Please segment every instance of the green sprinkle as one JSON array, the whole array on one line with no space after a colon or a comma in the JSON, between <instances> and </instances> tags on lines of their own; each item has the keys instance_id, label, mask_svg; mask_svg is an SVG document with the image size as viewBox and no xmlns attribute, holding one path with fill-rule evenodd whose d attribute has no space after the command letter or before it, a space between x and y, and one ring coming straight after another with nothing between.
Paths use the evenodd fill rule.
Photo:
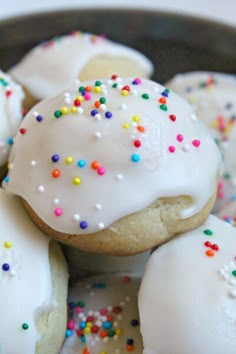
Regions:
<instances>
[{"instance_id":1,"label":"green sprinkle","mask_svg":"<svg viewBox=\"0 0 236 354\"><path fill-rule=\"evenodd\" d=\"M22 329L27 330L29 329L29 325L27 323L23 323L22 325Z\"/></svg>"},{"instance_id":2,"label":"green sprinkle","mask_svg":"<svg viewBox=\"0 0 236 354\"><path fill-rule=\"evenodd\" d=\"M81 307L82 309L85 305L86 304L82 301L79 301L77 304L77 306Z\"/></svg>"},{"instance_id":3,"label":"green sprinkle","mask_svg":"<svg viewBox=\"0 0 236 354\"><path fill-rule=\"evenodd\" d=\"M236 270L233 270L232 273L233 276L236 277Z\"/></svg>"},{"instance_id":4,"label":"green sprinkle","mask_svg":"<svg viewBox=\"0 0 236 354\"><path fill-rule=\"evenodd\" d=\"M99 100L101 104L105 104L106 102L106 98L105 97L101 97L100 100Z\"/></svg>"},{"instance_id":5,"label":"green sprinkle","mask_svg":"<svg viewBox=\"0 0 236 354\"><path fill-rule=\"evenodd\" d=\"M102 84L102 82L100 81L96 81L95 84L95 86L101 86Z\"/></svg>"},{"instance_id":6,"label":"green sprinkle","mask_svg":"<svg viewBox=\"0 0 236 354\"><path fill-rule=\"evenodd\" d=\"M85 87L84 86L80 86L79 88L79 92L83 92L85 89Z\"/></svg>"},{"instance_id":7,"label":"green sprinkle","mask_svg":"<svg viewBox=\"0 0 236 354\"><path fill-rule=\"evenodd\" d=\"M108 333L108 337L113 337L115 335L115 331L113 330L109 330Z\"/></svg>"},{"instance_id":8,"label":"green sprinkle","mask_svg":"<svg viewBox=\"0 0 236 354\"><path fill-rule=\"evenodd\" d=\"M230 172L225 172L223 176L224 178L224 179L228 180L232 177L231 176Z\"/></svg>"},{"instance_id":9,"label":"green sprinkle","mask_svg":"<svg viewBox=\"0 0 236 354\"><path fill-rule=\"evenodd\" d=\"M168 108L167 107L165 104L162 104L159 106L161 110L166 111L167 111Z\"/></svg>"},{"instance_id":10,"label":"green sprinkle","mask_svg":"<svg viewBox=\"0 0 236 354\"><path fill-rule=\"evenodd\" d=\"M116 83L115 82L112 86L112 88L117 88L118 84Z\"/></svg>"},{"instance_id":11,"label":"green sprinkle","mask_svg":"<svg viewBox=\"0 0 236 354\"><path fill-rule=\"evenodd\" d=\"M212 235L213 235L213 233L210 229L206 229L205 231L204 229L204 234L209 235L207 236Z\"/></svg>"},{"instance_id":12,"label":"green sprinkle","mask_svg":"<svg viewBox=\"0 0 236 354\"><path fill-rule=\"evenodd\" d=\"M220 139L216 138L214 139L216 144L219 145L220 143Z\"/></svg>"},{"instance_id":13,"label":"green sprinkle","mask_svg":"<svg viewBox=\"0 0 236 354\"><path fill-rule=\"evenodd\" d=\"M167 87L165 90L166 93L170 93L170 91Z\"/></svg>"},{"instance_id":14,"label":"green sprinkle","mask_svg":"<svg viewBox=\"0 0 236 354\"><path fill-rule=\"evenodd\" d=\"M0 78L0 83L3 84L1 85L5 87L9 85L9 83L7 81L2 78Z\"/></svg>"},{"instance_id":15,"label":"green sprinkle","mask_svg":"<svg viewBox=\"0 0 236 354\"><path fill-rule=\"evenodd\" d=\"M56 118L60 118L62 114L61 111L57 110L54 112L55 119Z\"/></svg>"},{"instance_id":16,"label":"green sprinkle","mask_svg":"<svg viewBox=\"0 0 236 354\"><path fill-rule=\"evenodd\" d=\"M142 96L143 99L149 99L149 95L147 93L143 93Z\"/></svg>"}]
</instances>

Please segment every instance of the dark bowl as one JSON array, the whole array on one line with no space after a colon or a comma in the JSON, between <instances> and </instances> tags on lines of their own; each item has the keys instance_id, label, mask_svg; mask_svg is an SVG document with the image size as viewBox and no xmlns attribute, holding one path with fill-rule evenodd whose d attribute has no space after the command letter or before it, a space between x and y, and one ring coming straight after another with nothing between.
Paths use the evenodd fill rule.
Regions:
<instances>
[{"instance_id":1,"label":"dark bowl","mask_svg":"<svg viewBox=\"0 0 236 354\"><path fill-rule=\"evenodd\" d=\"M64 34L76 29L97 34L103 33L109 38L137 49L144 53L153 61L155 68L154 79L162 83L169 79L176 73L197 70L208 70L232 73L236 73L236 28L214 22L191 17L153 11L114 9L103 9L77 10L39 14L5 20L0 22L0 66L3 70L7 70L23 56L27 51L38 43L60 34Z\"/></svg>"}]
</instances>

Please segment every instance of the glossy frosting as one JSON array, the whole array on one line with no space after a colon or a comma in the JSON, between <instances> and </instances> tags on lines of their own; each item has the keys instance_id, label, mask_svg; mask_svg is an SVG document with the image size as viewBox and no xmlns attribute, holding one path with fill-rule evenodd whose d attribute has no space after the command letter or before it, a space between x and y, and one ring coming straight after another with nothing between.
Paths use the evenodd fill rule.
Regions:
<instances>
[{"instance_id":1,"label":"glossy frosting","mask_svg":"<svg viewBox=\"0 0 236 354\"><path fill-rule=\"evenodd\" d=\"M198 116L207 126L212 136L216 141L222 154L224 161L224 173L218 187L218 197L216 210L224 204L230 201L231 198L236 195L236 164L233 151L236 147L236 129L235 125L236 119L236 76L234 75L211 72L191 72L189 73L176 75L167 85L171 89L185 98L192 104Z\"/></svg>"},{"instance_id":2,"label":"glossy frosting","mask_svg":"<svg viewBox=\"0 0 236 354\"><path fill-rule=\"evenodd\" d=\"M54 229L65 233L80 234L92 233L108 227L115 221L129 214L143 209L160 197L174 197L185 195L192 197L193 203L189 208L183 211L181 217L186 218L198 213L213 194L216 187L216 180L220 164L220 155L214 142L194 113L190 105L184 100L157 83L147 80L114 77L110 80L85 82L71 88L64 93L36 105L25 118L16 137L10 160L10 172L4 183L4 187L10 192L22 196L46 223Z\"/></svg>"},{"instance_id":3,"label":"glossy frosting","mask_svg":"<svg viewBox=\"0 0 236 354\"><path fill-rule=\"evenodd\" d=\"M69 307L70 317L67 330L65 343L60 354L99 354L103 353L110 354L124 354L131 352L134 354L142 354L142 342L140 332L137 303L137 295L140 282L140 278L131 277L117 272L112 275L104 274L87 278L76 283L69 291Z\"/></svg>"},{"instance_id":4,"label":"glossy frosting","mask_svg":"<svg viewBox=\"0 0 236 354\"><path fill-rule=\"evenodd\" d=\"M53 309L55 305L52 292L50 267L49 258L49 239L36 228L26 214L18 198L10 195L0 189L0 252L1 269L0 276L0 314L1 312L0 350L1 354L30 353L35 353L36 343L40 338L40 334L36 327L36 323L42 313L47 312ZM28 329L22 329L22 324L28 324Z\"/></svg>"},{"instance_id":5,"label":"glossy frosting","mask_svg":"<svg viewBox=\"0 0 236 354\"><path fill-rule=\"evenodd\" d=\"M144 55L133 49L107 39L103 36L98 36L91 34L77 31L65 36L58 36L51 40L37 46L33 49L14 67L10 71L11 75L25 87L27 88L34 97L40 100L50 96L56 94L70 85L75 78L80 78L80 74L87 63L93 58L102 56L111 59L116 57L125 58L127 61L132 60L143 71L145 76L149 77L153 71L153 67L151 63Z\"/></svg>"},{"instance_id":6,"label":"glossy frosting","mask_svg":"<svg viewBox=\"0 0 236 354\"><path fill-rule=\"evenodd\" d=\"M138 303L139 307L141 332L143 337L144 347L143 354L174 354L178 353L185 354L207 354L211 353L218 354L235 354L236 348L236 230L230 225L211 215L202 226L179 237L158 248L149 259L139 293Z\"/></svg>"},{"instance_id":7,"label":"glossy frosting","mask_svg":"<svg viewBox=\"0 0 236 354\"><path fill-rule=\"evenodd\" d=\"M24 94L20 86L13 81L8 75L4 73L0 69L0 166L6 164L9 154L10 148L13 143L13 139L15 135L20 124L22 117L22 103L24 96Z\"/></svg>"}]
</instances>

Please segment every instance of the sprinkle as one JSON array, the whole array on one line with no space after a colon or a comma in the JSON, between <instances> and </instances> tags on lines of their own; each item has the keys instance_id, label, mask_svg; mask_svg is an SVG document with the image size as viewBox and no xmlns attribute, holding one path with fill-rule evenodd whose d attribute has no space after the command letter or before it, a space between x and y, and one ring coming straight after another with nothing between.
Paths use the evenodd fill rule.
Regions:
<instances>
[{"instance_id":1,"label":"sprinkle","mask_svg":"<svg viewBox=\"0 0 236 354\"><path fill-rule=\"evenodd\" d=\"M10 265L8 263L4 263L2 266L2 270L5 271L9 271L10 269Z\"/></svg>"},{"instance_id":2,"label":"sprinkle","mask_svg":"<svg viewBox=\"0 0 236 354\"><path fill-rule=\"evenodd\" d=\"M44 186L40 185L38 188L38 191L41 193L45 191L45 190Z\"/></svg>"},{"instance_id":3,"label":"sprinkle","mask_svg":"<svg viewBox=\"0 0 236 354\"><path fill-rule=\"evenodd\" d=\"M56 118L60 118L62 114L61 111L57 110L54 112L54 117Z\"/></svg>"},{"instance_id":4,"label":"sprinkle","mask_svg":"<svg viewBox=\"0 0 236 354\"><path fill-rule=\"evenodd\" d=\"M146 100L150 99L149 98L149 95L147 93L143 93L141 97Z\"/></svg>"},{"instance_id":5,"label":"sprinkle","mask_svg":"<svg viewBox=\"0 0 236 354\"><path fill-rule=\"evenodd\" d=\"M215 254L213 250L208 250L205 252L208 257L213 257Z\"/></svg>"},{"instance_id":6,"label":"sprinkle","mask_svg":"<svg viewBox=\"0 0 236 354\"><path fill-rule=\"evenodd\" d=\"M29 329L29 325L27 323L23 323L22 326L23 331L24 330L28 330Z\"/></svg>"},{"instance_id":7,"label":"sprinkle","mask_svg":"<svg viewBox=\"0 0 236 354\"><path fill-rule=\"evenodd\" d=\"M206 229L202 232L204 232L204 234L209 235L213 235L213 234L212 230L208 229Z\"/></svg>"},{"instance_id":8,"label":"sprinkle","mask_svg":"<svg viewBox=\"0 0 236 354\"><path fill-rule=\"evenodd\" d=\"M93 161L91 164L91 168L95 170L97 170L100 166L100 165L98 161Z\"/></svg>"},{"instance_id":9,"label":"sprinkle","mask_svg":"<svg viewBox=\"0 0 236 354\"><path fill-rule=\"evenodd\" d=\"M62 209L61 208L57 208L54 210L54 214L59 217L60 216L62 215Z\"/></svg>"},{"instance_id":10,"label":"sprinkle","mask_svg":"<svg viewBox=\"0 0 236 354\"><path fill-rule=\"evenodd\" d=\"M56 197L53 201L54 205L58 205L60 202L61 201L57 198Z\"/></svg>"},{"instance_id":11,"label":"sprinkle","mask_svg":"<svg viewBox=\"0 0 236 354\"><path fill-rule=\"evenodd\" d=\"M30 164L32 167L36 166L36 161L34 160L33 159L30 163Z\"/></svg>"},{"instance_id":12,"label":"sprinkle","mask_svg":"<svg viewBox=\"0 0 236 354\"><path fill-rule=\"evenodd\" d=\"M73 158L71 156L67 156L65 159L66 164L72 164L73 162Z\"/></svg>"},{"instance_id":13,"label":"sprinkle","mask_svg":"<svg viewBox=\"0 0 236 354\"><path fill-rule=\"evenodd\" d=\"M88 227L88 223L85 221L81 221L80 224L80 228L82 229L86 229Z\"/></svg>"},{"instance_id":14,"label":"sprinkle","mask_svg":"<svg viewBox=\"0 0 236 354\"><path fill-rule=\"evenodd\" d=\"M200 140L196 139L192 141L192 145L195 147L199 147L200 145Z\"/></svg>"},{"instance_id":15,"label":"sprinkle","mask_svg":"<svg viewBox=\"0 0 236 354\"><path fill-rule=\"evenodd\" d=\"M175 151L175 147L173 146L169 146L168 149L170 153L174 153Z\"/></svg>"},{"instance_id":16,"label":"sprinkle","mask_svg":"<svg viewBox=\"0 0 236 354\"><path fill-rule=\"evenodd\" d=\"M105 113L105 117L108 119L110 119L112 117L112 113L108 111L108 112Z\"/></svg>"},{"instance_id":17,"label":"sprinkle","mask_svg":"<svg viewBox=\"0 0 236 354\"><path fill-rule=\"evenodd\" d=\"M104 223L100 222L99 224L98 222L98 227L100 230L104 229L105 226Z\"/></svg>"},{"instance_id":18,"label":"sprinkle","mask_svg":"<svg viewBox=\"0 0 236 354\"><path fill-rule=\"evenodd\" d=\"M236 270L233 270L232 273L233 276L236 277Z\"/></svg>"},{"instance_id":19,"label":"sprinkle","mask_svg":"<svg viewBox=\"0 0 236 354\"><path fill-rule=\"evenodd\" d=\"M131 156L131 160L136 163L140 161L140 156L139 155L135 153L136 154L132 154Z\"/></svg>"},{"instance_id":20,"label":"sprinkle","mask_svg":"<svg viewBox=\"0 0 236 354\"><path fill-rule=\"evenodd\" d=\"M73 180L73 184L78 185L82 184L81 183L81 179L78 177L74 177Z\"/></svg>"},{"instance_id":21,"label":"sprinkle","mask_svg":"<svg viewBox=\"0 0 236 354\"><path fill-rule=\"evenodd\" d=\"M124 176L121 174L117 174L116 177L116 179L121 180L123 180Z\"/></svg>"},{"instance_id":22,"label":"sprinkle","mask_svg":"<svg viewBox=\"0 0 236 354\"><path fill-rule=\"evenodd\" d=\"M7 142L10 146L14 144L14 142L13 138L9 137L11 138L8 138Z\"/></svg>"},{"instance_id":23,"label":"sprinkle","mask_svg":"<svg viewBox=\"0 0 236 354\"><path fill-rule=\"evenodd\" d=\"M4 243L4 247L8 249L12 247L12 243L9 241L5 241Z\"/></svg>"},{"instance_id":24,"label":"sprinkle","mask_svg":"<svg viewBox=\"0 0 236 354\"><path fill-rule=\"evenodd\" d=\"M135 78L132 82L133 85L138 85L142 83L141 79L139 78Z\"/></svg>"},{"instance_id":25,"label":"sprinkle","mask_svg":"<svg viewBox=\"0 0 236 354\"><path fill-rule=\"evenodd\" d=\"M53 154L51 158L52 162L54 162L55 163L59 161L60 158L58 154L54 154L54 156Z\"/></svg>"},{"instance_id":26,"label":"sprinkle","mask_svg":"<svg viewBox=\"0 0 236 354\"><path fill-rule=\"evenodd\" d=\"M139 321L136 319L132 319L134 320L131 320L130 324L135 327L135 326L139 325Z\"/></svg>"},{"instance_id":27,"label":"sprinkle","mask_svg":"<svg viewBox=\"0 0 236 354\"><path fill-rule=\"evenodd\" d=\"M23 136L26 132L26 129L24 128L20 128L19 131Z\"/></svg>"},{"instance_id":28,"label":"sprinkle","mask_svg":"<svg viewBox=\"0 0 236 354\"><path fill-rule=\"evenodd\" d=\"M178 142L182 142L184 138L182 134L178 134L176 137L176 138Z\"/></svg>"},{"instance_id":29,"label":"sprinkle","mask_svg":"<svg viewBox=\"0 0 236 354\"><path fill-rule=\"evenodd\" d=\"M100 132L95 132L94 135L97 139L100 139L102 135Z\"/></svg>"},{"instance_id":30,"label":"sprinkle","mask_svg":"<svg viewBox=\"0 0 236 354\"><path fill-rule=\"evenodd\" d=\"M60 170L56 169L55 168L52 172L53 179L54 178L58 178L60 175Z\"/></svg>"},{"instance_id":31,"label":"sprinkle","mask_svg":"<svg viewBox=\"0 0 236 354\"><path fill-rule=\"evenodd\" d=\"M136 139L138 140L134 140L133 145L137 148L138 148L142 145L140 140Z\"/></svg>"},{"instance_id":32,"label":"sprinkle","mask_svg":"<svg viewBox=\"0 0 236 354\"><path fill-rule=\"evenodd\" d=\"M74 214L74 219L75 221L79 221L80 219L80 215L78 214Z\"/></svg>"},{"instance_id":33,"label":"sprinkle","mask_svg":"<svg viewBox=\"0 0 236 354\"><path fill-rule=\"evenodd\" d=\"M101 210L102 209L102 205L98 203L95 205L96 210Z\"/></svg>"},{"instance_id":34,"label":"sprinkle","mask_svg":"<svg viewBox=\"0 0 236 354\"><path fill-rule=\"evenodd\" d=\"M106 169L102 166L101 166L97 168L97 174L100 175L104 175L106 173Z\"/></svg>"},{"instance_id":35,"label":"sprinkle","mask_svg":"<svg viewBox=\"0 0 236 354\"><path fill-rule=\"evenodd\" d=\"M80 168L84 168L86 165L86 161L84 160L79 160L77 164Z\"/></svg>"},{"instance_id":36,"label":"sprinkle","mask_svg":"<svg viewBox=\"0 0 236 354\"><path fill-rule=\"evenodd\" d=\"M98 115L99 112L98 111L94 109L94 110L91 111L90 114L95 117L97 113Z\"/></svg>"},{"instance_id":37,"label":"sprinkle","mask_svg":"<svg viewBox=\"0 0 236 354\"><path fill-rule=\"evenodd\" d=\"M161 104L159 107L161 110L166 111L168 110L167 106L165 104Z\"/></svg>"},{"instance_id":38,"label":"sprinkle","mask_svg":"<svg viewBox=\"0 0 236 354\"><path fill-rule=\"evenodd\" d=\"M175 120L176 122L176 116L174 114L170 114L172 115L169 115L170 120L174 122Z\"/></svg>"}]
</instances>

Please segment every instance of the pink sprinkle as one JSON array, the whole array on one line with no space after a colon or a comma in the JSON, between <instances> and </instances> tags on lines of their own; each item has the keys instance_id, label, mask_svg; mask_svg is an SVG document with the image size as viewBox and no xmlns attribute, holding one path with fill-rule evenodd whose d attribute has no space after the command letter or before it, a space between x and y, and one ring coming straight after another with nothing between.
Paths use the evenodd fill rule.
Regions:
<instances>
[{"instance_id":1,"label":"pink sprinkle","mask_svg":"<svg viewBox=\"0 0 236 354\"><path fill-rule=\"evenodd\" d=\"M73 330L75 327L75 321L74 320L70 320L67 325L67 328Z\"/></svg>"},{"instance_id":2,"label":"pink sprinkle","mask_svg":"<svg viewBox=\"0 0 236 354\"><path fill-rule=\"evenodd\" d=\"M217 196L219 199L223 199L225 195L223 191L218 191Z\"/></svg>"},{"instance_id":3,"label":"pink sprinkle","mask_svg":"<svg viewBox=\"0 0 236 354\"><path fill-rule=\"evenodd\" d=\"M176 137L176 138L178 142L182 142L184 138L182 134L178 134Z\"/></svg>"},{"instance_id":4,"label":"pink sprinkle","mask_svg":"<svg viewBox=\"0 0 236 354\"><path fill-rule=\"evenodd\" d=\"M222 179L218 184L218 190L223 189L224 183L224 182Z\"/></svg>"},{"instance_id":5,"label":"pink sprinkle","mask_svg":"<svg viewBox=\"0 0 236 354\"><path fill-rule=\"evenodd\" d=\"M78 313L82 313L83 312L83 308L78 306L77 308L76 306L76 312Z\"/></svg>"},{"instance_id":6,"label":"pink sprinkle","mask_svg":"<svg viewBox=\"0 0 236 354\"><path fill-rule=\"evenodd\" d=\"M196 139L192 141L192 145L196 147L199 147L200 145L200 140Z\"/></svg>"},{"instance_id":7,"label":"pink sprinkle","mask_svg":"<svg viewBox=\"0 0 236 354\"><path fill-rule=\"evenodd\" d=\"M174 153L175 151L175 147L173 146L169 146L168 149L170 153Z\"/></svg>"},{"instance_id":8,"label":"pink sprinkle","mask_svg":"<svg viewBox=\"0 0 236 354\"><path fill-rule=\"evenodd\" d=\"M229 216L225 215L225 217L224 215L222 219L225 221L227 221L229 218Z\"/></svg>"},{"instance_id":9,"label":"pink sprinkle","mask_svg":"<svg viewBox=\"0 0 236 354\"><path fill-rule=\"evenodd\" d=\"M6 92L6 96L9 97L11 96L12 92L13 91L7 90Z\"/></svg>"},{"instance_id":10,"label":"pink sprinkle","mask_svg":"<svg viewBox=\"0 0 236 354\"><path fill-rule=\"evenodd\" d=\"M56 208L54 212L56 216L61 216L62 214L62 209L60 208Z\"/></svg>"},{"instance_id":11,"label":"pink sprinkle","mask_svg":"<svg viewBox=\"0 0 236 354\"><path fill-rule=\"evenodd\" d=\"M97 173L99 175L104 175L106 171L106 169L104 167L100 166L99 168L98 166Z\"/></svg>"},{"instance_id":12,"label":"pink sprinkle","mask_svg":"<svg viewBox=\"0 0 236 354\"><path fill-rule=\"evenodd\" d=\"M141 79L139 78L135 78L135 80L134 80L137 84L141 84Z\"/></svg>"},{"instance_id":13,"label":"pink sprinkle","mask_svg":"<svg viewBox=\"0 0 236 354\"><path fill-rule=\"evenodd\" d=\"M91 95L89 93L85 93L84 97L86 101L89 101L91 99Z\"/></svg>"},{"instance_id":14,"label":"pink sprinkle","mask_svg":"<svg viewBox=\"0 0 236 354\"><path fill-rule=\"evenodd\" d=\"M106 315L107 313L107 309L104 308L100 310L100 314L102 315Z\"/></svg>"}]
</instances>

